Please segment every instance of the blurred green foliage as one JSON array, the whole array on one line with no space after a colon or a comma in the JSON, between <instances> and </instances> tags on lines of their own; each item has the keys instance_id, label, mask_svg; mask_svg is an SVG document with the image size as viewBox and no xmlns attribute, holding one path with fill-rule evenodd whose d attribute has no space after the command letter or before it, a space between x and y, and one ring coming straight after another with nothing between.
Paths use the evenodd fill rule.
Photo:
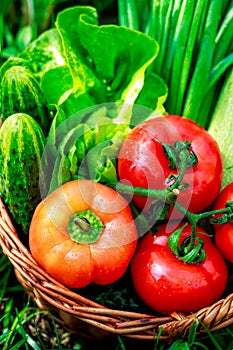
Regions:
<instances>
[{"instance_id":1,"label":"blurred green foliage","mask_svg":"<svg viewBox=\"0 0 233 350\"><path fill-rule=\"evenodd\" d=\"M55 18L58 12L65 8L78 5L86 5L95 7L100 15L107 12L107 14L116 18L116 2L113 0L56 0L1 0L0 13L0 65L7 59L12 56L14 56L23 51L30 42L37 38L39 34L45 31L45 30L54 26Z\"/></svg>"}]
</instances>

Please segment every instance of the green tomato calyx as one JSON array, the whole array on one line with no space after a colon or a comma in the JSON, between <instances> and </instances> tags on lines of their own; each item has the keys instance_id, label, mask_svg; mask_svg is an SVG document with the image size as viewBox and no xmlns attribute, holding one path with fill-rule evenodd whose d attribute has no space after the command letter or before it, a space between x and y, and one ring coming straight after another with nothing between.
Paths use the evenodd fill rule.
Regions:
<instances>
[{"instance_id":1,"label":"green tomato calyx","mask_svg":"<svg viewBox=\"0 0 233 350\"><path fill-rule=\"evenodd\" d=\"M177 257L179 259L187 263L191 264L195 264L204 261L206 257L206 254L203 248L204 244L204 242L202 238L198 237L194 237L194 240L192 234L186 237L180 245L179 242L180 238L183 230L186 225L185 223L183 226L175 231L169 236L168 241L168 245L170 249Z\"/></svg>"},{"instance_id":2,"label":"green tomato calyx","mask_svg":"<svg viewBox=\"0 0 233 350\"><path fill-rule=\"evenodd\" d=\"M174 144L174 145L163 143L162 144L164 152L169 161L169 165L171 169L177 169L181 168L183 163L183 159L185 158L185 166L188 167L192 167L198 163L198 159L191 146L191 143L188 141L181 141L177 140Z\"/></svg>"},{"instance_id":3,"label":"green tomato calyx","mask_svg":"<svg viewBox=\"0 0 233 350\"><path fill-rule=\"evenodd\" d=\"M84 244L88 244L97 242L104 228L104 226L102 222L98 216L91 211L92 210L87 209L87 210L73 214L70 219L69 225L68 225L67 229L71 239L77 243Z\"/></svg>"}]
</instances>

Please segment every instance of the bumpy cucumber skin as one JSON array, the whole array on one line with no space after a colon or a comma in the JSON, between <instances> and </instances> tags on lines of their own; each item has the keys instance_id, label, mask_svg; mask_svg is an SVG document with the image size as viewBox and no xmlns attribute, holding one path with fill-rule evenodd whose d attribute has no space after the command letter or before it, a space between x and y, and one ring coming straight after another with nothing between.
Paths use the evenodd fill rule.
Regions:
<instances>
[{"instance_id":1,"label":"bumpy cucumber skin","mask_svg":"<svg viewBox=\"0 0 233 350\"><path fill-rule=\"evenodd\" d=\"M26 68L22 66L12 66L5 72L2 78L1 85L1 113L3 121L7 119L10 115L17 113L25 113L29 115L35 119L41 127L45 135L47 135L51 121L50 120L49 112L42 92L39 84L37 80L31 72Z\"/></svg>"},{"instance_id":2,"label":"bumpy cucumber skin","mask_svg":"<svg viewBox=\"0 0 233 350\"><path fill-rule=\"evenodd\" d=\"M36 121L27 114L18 113L8 117L4 122L0 130L0 193L17 230L23 236L27 235L31 219L34 211L36 207L41 200L40 187L41 176L40 172L41 158L45 144L45 137L42 130Z\"/></svg>"}]
</instances>

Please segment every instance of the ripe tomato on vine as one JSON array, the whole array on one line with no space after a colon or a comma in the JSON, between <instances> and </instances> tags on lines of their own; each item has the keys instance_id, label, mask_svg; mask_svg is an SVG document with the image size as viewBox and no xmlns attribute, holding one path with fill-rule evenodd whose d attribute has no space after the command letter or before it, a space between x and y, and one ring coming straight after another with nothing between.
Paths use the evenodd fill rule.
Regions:
<instances>
[{"instance_id":1,"label":"ripe tomato on vine","mask_svg":"<svg viewBox=\"0 0 233 350\"><path fill-rule=\"evenodd\" d=\"M120 181L129 183L133 186L146 188L163 189L169 186L180 171L183 163L185 170L183 177L183 183L186 189L180 192L177 201L192 212L200 212L209 206L216 198L220 190L223 170L222 159L220 151L216 142L206 130L191 120L183 117L172 115L168 115L160 117L155 117L147 120L137 125L126 138L123 143L119 153L118 164L118 170ZM140 209L150 209L153 199L138 196L134 196L133 201ZM182 160L182 153L185 147L188 154L186 160Z\"/></svg>"},{"instance_id":2,"label":"ripe tomato on vine","mask_svg":"<svg viewBox=\"0 0 233 350\"><path fill-rule=\"evenodd\" d=\"M159 225L159 230L154 236L150 233L146 234L140 241L136 252L132 260L131 269L132 282L138 294L146 304L155 310L163 314L169 314L174 311L187 312L193 312L210 305L222 295L226 285L228 273L226 264L222 256L213 243L211 239L203 229L197 227L197 237L203 239L205 252L205 257L203 261L196 263L187 263L178 258L170 249L168 245L168 240L171 234L166 224ZM185 226L180 222L178 229L182 228L179 243L181 244L191 233L192 229L190 223Z\"/></svg>"}]
</instances>

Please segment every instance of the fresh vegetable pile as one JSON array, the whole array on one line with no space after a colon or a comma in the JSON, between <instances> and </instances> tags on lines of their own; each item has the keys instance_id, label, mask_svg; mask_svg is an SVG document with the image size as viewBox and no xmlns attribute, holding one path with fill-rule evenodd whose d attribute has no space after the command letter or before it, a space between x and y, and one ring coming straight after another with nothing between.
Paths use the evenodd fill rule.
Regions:
<instances>
[{"instance_id":1,"label":"fresh vegetable pile","mask_svg":"<svg viewBox=\"0 0 233 350\"><path fill-rule=\"evenodd\" d=\"M169 114L171 100L185 99L187 105L192 99L190 94L173 93L174 76L171 81L165 80L161 72L155 75L156 58L162 44L142 32L116 25L98 25L97 11L93 7L77 6L58 13L56 27L43 33L20 54L7 60L2 66L0 71L2 124L0 131L0 192L19 234L40 266L58 281L80 293L85 292L85 287L98 285L103 287L113 286L127 274L132 288L137 294L143 304L162 314L169 314L174 311L192 312L209 305L224 295L232 268L233 258L232 218L233 214L233 179L223 182L226 170L225 155L215 138L199 123L179 113ZM205 16L198 12L202 30L207 31L207 21L211 21L210 29L215 38L218 25L211 15L214 0L207 9L207 2L198 1L195 9L193 2L184 1L173 30L176 35L187 15L191 19L194 11L198 11L198 6L205 10ZM182 62L183 55L173 47L174 54L182 55L174 59L173 70L177 72L176 62ZM205 118L206 112L202 107L203 101L198 101L197 114ZM203 32L199 29L189 40L198 39L197 47ZM166 9L178 8L178 2L166 2ZM218 52L218 40L210 54L212 60L214 52ZM209 79L211 72L204 67L205 79ZM208 100L206 96L208 90L205 83L203 95ZM224 1L224 11L229 17L228 8ZM191 12L186 12L186 6L192 6ZM193 77L200 74L200 64L197 73L193 72ZM207 33L202 42L206 45ZM190 21L190 29L196 30ZM192 86L192 93L198 90ZM160 8L165 14L165 6Z\"/></svg>"}]
</instances>

